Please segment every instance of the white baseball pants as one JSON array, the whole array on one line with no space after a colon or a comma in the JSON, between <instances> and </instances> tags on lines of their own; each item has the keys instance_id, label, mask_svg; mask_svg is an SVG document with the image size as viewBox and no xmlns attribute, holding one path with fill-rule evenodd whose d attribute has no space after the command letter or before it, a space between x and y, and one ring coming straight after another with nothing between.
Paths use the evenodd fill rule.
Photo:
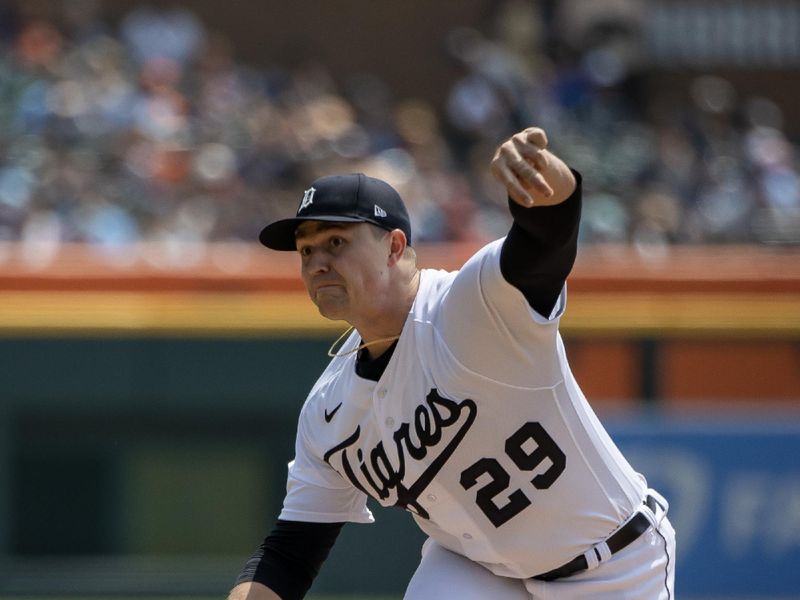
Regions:
<instances>
[{"instance_id":1,"label":"white baseball pants","mask_svg":"<svg viewBox=\"0 0 800 600\"><path fill-rule=\"evenodd\" d=\"M654 525L632 543L595 567L568 577L548 582L532 579L522 580L496 576L480 565L445 549L430 538L423 545L421 561L407 588L404 600L546 600L674 600L675 532L666 515L666 511L659 506L655 514L644 505L641 509ZM665 508L667 503L657 496Z\"/></svg>"}]
</instances>

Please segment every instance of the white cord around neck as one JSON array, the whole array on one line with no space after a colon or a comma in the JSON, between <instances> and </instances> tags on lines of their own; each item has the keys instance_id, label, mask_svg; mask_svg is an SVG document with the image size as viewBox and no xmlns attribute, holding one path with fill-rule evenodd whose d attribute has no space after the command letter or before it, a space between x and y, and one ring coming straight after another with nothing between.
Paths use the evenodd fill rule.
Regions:
<instances>
[{"instance_id":1,"label":"white cord around neck","mask_svg":"<svg viewBox=\"0 0 800 600\"><path fill-rule=\"evenodd\" d=\"M356 352L362 349L379 343L395 341L395 340L399 339L400 335L396 335L367 342L361 344L355 348L345 352L338 353L334 351L335 347L355 328L351 326L341 334L332 344L327 353L329 357L343 357Z\"/></svg>"}]
</instances>

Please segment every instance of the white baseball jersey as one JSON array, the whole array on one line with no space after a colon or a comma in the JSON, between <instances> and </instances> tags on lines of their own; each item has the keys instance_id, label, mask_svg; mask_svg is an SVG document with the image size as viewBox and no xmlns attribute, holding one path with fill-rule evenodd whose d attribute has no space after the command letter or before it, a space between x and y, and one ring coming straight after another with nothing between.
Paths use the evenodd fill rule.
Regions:
<instances>
[{"instance_id":1,"label":"white baseball jersey","mask_svg":"<svg viewBox=\"0 0 800 600\"><path fill-rule=\"evenodd\" d=\"M456 273L423 269L419 289L393 354L378 382L360 378L355 371L356 353L334 358L313 387L300 413L295 460L290 463L286 498L280 519L316 522L371 522L373 518L366 505L367 494L385 506L399 505L412 513L419 527L440 545L481 564L497 575L526 578L557 568L606 538L640 506L647 488L644 478L635 472L610 439L576 383L568 365L557 325L567 302L564 288L551 315L545 317L532 310L522 293L502 278L499 259L503 239L482 248ZM355 349L360 340L354 332L341 350Z\"/></svg>"}]
</instances>

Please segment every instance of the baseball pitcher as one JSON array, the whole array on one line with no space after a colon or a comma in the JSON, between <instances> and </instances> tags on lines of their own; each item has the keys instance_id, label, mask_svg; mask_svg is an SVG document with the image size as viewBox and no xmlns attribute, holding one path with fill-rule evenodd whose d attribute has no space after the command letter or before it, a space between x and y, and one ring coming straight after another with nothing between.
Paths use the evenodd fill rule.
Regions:
<instances>
[{"instance_id":1,"label":"baseball pitcher","mask_svg":"<svg viewBox=\"0 0 800 600\"><path fill-rule=\"evenodd\" d=\"M548 150L544 131L529 127L500 145L491 163L492 174L506 187L513 224L506 236L483 247L456 272L417 268L407 210L397 192L385 182L360 174L324 177L314 181L302 196L296 216L266 225L259 238L269 249L298 252L302 281L323 317L349 322L351 329L331 349L331 361L309 393L299 418L294 459L289 465L286 497L275 527L243 569L230 600L302 599L345 522L372 523L367 498L405 509L427 536L419 566L406 589L406 600L566 600L671 599L674 594L675 537L667 516L668 503L636 473L609 437L572 376L558 328L567 300L565 282L576 256L581 200L580 176Z\"/></svg>"}]
</instances>

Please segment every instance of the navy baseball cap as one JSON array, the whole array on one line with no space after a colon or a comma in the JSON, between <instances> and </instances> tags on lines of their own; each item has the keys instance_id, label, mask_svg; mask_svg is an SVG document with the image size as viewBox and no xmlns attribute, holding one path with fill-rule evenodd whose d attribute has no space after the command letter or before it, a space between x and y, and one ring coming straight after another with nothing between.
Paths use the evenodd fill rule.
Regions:
<instances>
[{"instance_id":1,"label":"navy baseball cap","mask_svg":"<svg viewBox=\"0 0 800 600\"><path fill-rule=\"evenodd\" d=\"M326 176L314 181L309 189L305 190L295 217L276 221L266 226L259 235L260 242L271 249L285 251L296 251L295 232L300 224L306 221L320 221L354 223L359 222L367 222L387 230L399 229L404 232L409 246L411 242L411 231L409 217L405 206L398 192L386 182L360 173L346 175Z\"/></svg>"}]
</instances>

